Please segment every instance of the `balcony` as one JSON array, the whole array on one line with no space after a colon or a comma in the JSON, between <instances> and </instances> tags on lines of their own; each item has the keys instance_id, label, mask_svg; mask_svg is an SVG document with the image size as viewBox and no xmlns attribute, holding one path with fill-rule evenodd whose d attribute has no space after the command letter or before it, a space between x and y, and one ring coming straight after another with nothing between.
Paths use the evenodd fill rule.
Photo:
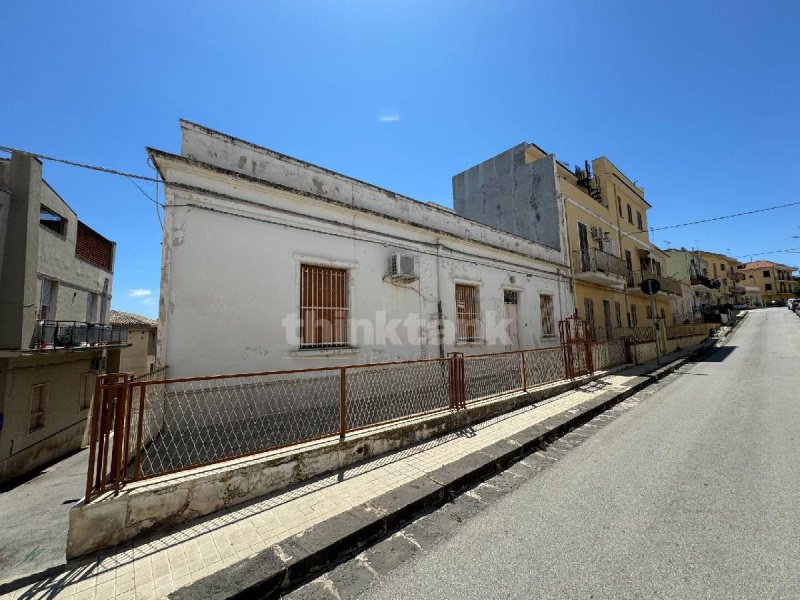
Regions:
<instances>
[{"instance_id":1,"label":"balcony","mask_svg":"<svg viewBox=\"0 0 800 600\"><path fill-rule=\"evenodd\" d=\"M698 289L698 287L701 287L713 290L718 290L721 286L721 281L715 279L711 279L705 276L699 275L701 276L692 276L690 279L690 283L696 291L703 291Z\"/></svg>"},{"instance_id":2,"label":"balcony","mask_svg":"<svg viewBox=\"0 0 800 600\"><path fill-rule=\"evenodd\" d=\"M670 277L661 275L653 271L645 270L633 272L632 282L628 282L633 291L639 290L643 281L647 279L656 279L660 284L660 293L671 294L679 296L682 294L680 281Z\"/></svg>"},{"instance_id":3,"label":"balcony","mask_svg":"<svg viewBox=\"0 0 800 600\"><path fill-rule=\"evenodd\" d=\"M740 286L736 284L731 284L728 289L729 292L734 295L744 295L746 292L745 288Z\"/></svg>"},{"instance_id":4,"label":"balcony","mask_svg":"<svg viewBox=\"0 0 800 600\"><path fill-rule=\"evenodd\" d=\"M587 249L573 252L572 263L575 279L614 288L622 288L628 276L628 271L626 263L623 259L595 248Z\"/></svg>"},{"instance_id":5,"label":"balcony","mask_svg":"<svg viewBox=\"0 0 800 600\"><path fill-rule=\"evenodd\" d=\"M70 321L37 321L35 327L30 346L30 350L55 350L59 349L90 350L123 345L127 345L128 331L125 327L94 323Z\"/></svg>"}]
</instances>

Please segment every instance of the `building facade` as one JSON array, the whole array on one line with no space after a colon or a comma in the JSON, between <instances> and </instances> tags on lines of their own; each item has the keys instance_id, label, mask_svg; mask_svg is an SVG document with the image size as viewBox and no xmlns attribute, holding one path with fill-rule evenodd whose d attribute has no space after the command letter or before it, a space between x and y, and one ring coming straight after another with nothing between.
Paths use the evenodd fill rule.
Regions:
<instances>
[{"instance_id":1,"label":"building facade","mask_svg":"<svg viewBox=\"0 0 800 600\"><path fill-rule=\"evenodd\" d=\"M769 261L755 261L738 265L738 270L743 273L743 285L758 288L763 306L772 301L784 301L796 297L797 293L796 289L797 285L792 275L798 268Z\"/></svg>"},{"instance_id":2,"label":"building facade","mask_svg":"<svg viewBox=\"0 0 800 600\"><path fill-rule=\"evenodd\" d=\"M169 366L171 377L316 367L392 360L442 357L454 351L476 354L513 349L558 346L558 321L573 312L565 237L557 225L563 218L563 205L554 206L557 220L546 244L470 220L440 205L421 202L183 120L181 155L148 150L166 185L162 280L158 341L159 364Z\"/></svg>"},{"instance_id":3,"label":"building facade","mask_svg":"<svg viewBox=\"0 0 800 600\"><path fill-rule=\"evenodd\" d=\"M109 322L112 326L127 329L127 341L129 346L120 351L119 373L133 373L136 377L151 372L155 369L156 361L157 321L137 314L121 311L111 310Z\"/></svg>"},{"instance_id":4,"label":"building facade","mask_svg":"<svg viewBox=\"0 0 800 600\"><path fill-rule=\"evenodd\" d=\"M124 333L105 324L110 303L115 245L77 219L77 215L43 179L41 162L29 156L15 153L0 163L0 480L18 476L79 448L83 439L97 375L107 364L112 368L124 341Z\"/></svg>"},{"instance_id":5,"label":"building facade","mask_svg":"<svg viewBox=\"0 0 800 600\"><path fill-rule=\"evenodd\" d=\"M650 205L645 201L643 190L637 187L606 158L599 158L574 172L534 144L523 143L454 177L454 208L462 215L514 233L521 227L545 243L549 241L546 236L561 227L565 228L573 283L574 304L578 315L587 320L595 338L601 340L630 334L630 328L652 327L654 318L672 325L673 298L681 297L681 284L665 272L666 255L649 241L646 212ZM662 290L656 294L654 312L650 297L640 289L645 279L657 279ZM555 205L565 206L565 222L555 222Z\"/></svg>"}]
</instances>

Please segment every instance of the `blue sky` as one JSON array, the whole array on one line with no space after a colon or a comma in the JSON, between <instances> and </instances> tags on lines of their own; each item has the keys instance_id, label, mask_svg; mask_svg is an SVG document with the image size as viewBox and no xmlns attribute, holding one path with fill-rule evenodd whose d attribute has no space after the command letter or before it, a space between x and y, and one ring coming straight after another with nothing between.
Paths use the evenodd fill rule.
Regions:
<instances>
[{"instance_id":1,"label":"blue sky","mask_svg":"<svg viewBox=\"0 0 800 600\"><path fill-rule=\"evenodd\" d=\"M604 154L647 191L652 228L800 200L800 42L796 31L800 2L666 1L564 2L378 1L82 2L6 0L0 23L0 50L4 65L0 85L0 144L148 175L145 146L179 151L178 118L183 117L416 198L451 205L450 176L521 141L533 141L571 165ZM160 228L153 205L126 179L45 162L45 176L87 223L118 243L112 307L156 316L160 269ZM685 246L798 265L800 253L759 254L766 251L800 247L800 206L753 216L655 233L659 246Z\"/></svg>"}]
</instances>

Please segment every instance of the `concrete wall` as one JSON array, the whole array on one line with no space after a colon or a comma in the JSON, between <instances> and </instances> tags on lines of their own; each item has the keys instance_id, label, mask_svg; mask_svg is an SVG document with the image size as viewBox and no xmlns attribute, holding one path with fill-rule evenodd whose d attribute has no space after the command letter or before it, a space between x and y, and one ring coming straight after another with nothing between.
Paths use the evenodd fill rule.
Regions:
<instances>
[{"instance_id":1,"label":"concrete wall","mask_svg":"<svg viewBox=\"0 0 800 600\"><path fill-rule=\"evenodd\" d=\"M93 322L108 322L108 312L111 300L112 273L82 260L76 256L75 251L77 236L77 216L69 207L46 183L42 188L41 203L68 219L66 235L62 236L45 227L39 227L37 295L37 309L41 293L42 277L59 281L55 316L48 316L52 320L64 320L87 321L87 296L91 292L106 296L107 300L104 304L99 296ZM101 306L105 306L105 314L100 314Z\"/></svg>"},{"instance_id":2,"label":"concrete wall","mask_svg":"<svg viewBox=\"0 0 800 600\"><path fill-rule=\"evenodd\" d=\"M525 156L527 144L521 144L453 177L452 182L453 187L454 209L460 215L556 249L563 248L561 214L559 209L555 159L552 155L527 164Z\"/></svg>"},{"instance_id":3,"label":"concrete wall","mask_svg":"<svg viewBox=\"0 0 800 600\"><path fill-rule=\"evenodd\" d=\"M293 184L302 190L292 190L274 182L238 177L213 165L153 151L153 156L167 181L159 336L159 362L170 366L171 377L337 365L439 356L454 350L477 353L505 350L507 346L489 343L439 345L437 323L440 300L443 318L452 321L456 319L455 286L458 282L478 285L484 322L504 317L503 291L507 288L518 292L519 347L536 348L558 344L558 339L542 337L539 310L539 293L553 295L556 321L572 312L565 253L461 218L445 209L424 204L227 137L183 123L183 152L192 157L215 161L236 170ZM308 263L347 268L350 288L351 348L319 351L298 351L299 340L287 340L283 319L299 313L300 265ZM419 280L402 285L386 280L391 254L400 251L415 255L419 265ZM398 343L388 343L382 334L394 319L405 319L410 315L420 315L417 340L401 335Z\"/></svg>"},{"instance_id":4,"label":"concrete wall","mask_svg":"<svg viewBox=\"0 0 800 600\"><path fill-rule=\"evenodd\" d=\"M180 476L172 475L127 485L117 497L109 494L87 504L81 502L70 510L68 536L66 552L69 559L123 543L144 534L198 518L310 479L319 475L346 468L361 462L473 424L499 414L555 396L599 378L601 374L592 377L558 383L533 390L502 395L491 401L475 403L460 411L446 411L350 435L341 441L336 437L303 446L284 449L188 471Z\"/></svg>"},{"instance_id":5,"label":"concrete wall","mask_svg":"<svg viewBox=\"0 0 800 600\"><path fill-rule=\"evenodd\" d=\"M11 198L11 193L0 187L0 281L2 281L3 260L7 227Z\"/></svg>"},{"instance_id":6,"label":"concrete wall","mask_svg":"<svg viewBox=\"0 0 800 600\"><path fill-rule=\"evenodd\" d=\"M666 340L666 345L662 345L662 355L681 349L691 348L701 343L709 337L706 333L702 335ZM634 344L634 356L636 364L642 364L656 359L656 348L655 343L651 342Z\"/></svg>"},{"instance_id":7,"label":"concrete wall","mask_svg":"<svg viewBox=\"0 0 800 600\"><path fill-rule=\"evenodd\" d=\"M3 427L0 433L0 480L24 474L34 468L80 448L89 411L81 408L81 375L89 373L88 384L94 390L95 375L90 369L91 362L100 352L76 352L72 353L46 354L0 359L0 371L4 375L0 381L2 396ZM32 387L42 383L49 383L49 394L46 407L45 424L43 428L29 433Z\"/></svg>"}]
</instances>

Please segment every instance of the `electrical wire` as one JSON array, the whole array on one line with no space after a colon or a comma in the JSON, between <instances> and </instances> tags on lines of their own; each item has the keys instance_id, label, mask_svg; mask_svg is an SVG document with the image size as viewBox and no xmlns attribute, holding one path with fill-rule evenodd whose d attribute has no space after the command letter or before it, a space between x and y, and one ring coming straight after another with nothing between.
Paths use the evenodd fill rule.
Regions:
<instances>
[{"instance_id":1,"label":"electrical wire","mask_svg":"<svg viewBox=\"0 0 800 600\"><path fill-rule=\"evenodd\" d=\"M115 169L82 163L22 150L0 145L0 151L11 153L17 153L37 158L42 160L46 160L83 168L119 176L153 182L157 182L160 180L149 177L121 171Z\"/></svg>"},{"instance_id":2,"label":"electrical wire","mask_svg":"<svg viewBox=\"0 0 800 600\"><path fill-rule=\"evenodd\" d=\"M4 146L0 146L0 151L18 153L44 160L52 161L114 175L122 176L127 178L153 182L157 184L161 183L161 179L121 171L107 167L87 164ZM635 232L623 232L623 235L630 237L640 234L679 228L755 214L796 206L800 206L800 201L797 201L753 210L689 222L658 227L652 227ZM144 195L158 206L164 207L164 205L148 195L137 185Z\"/></svg>"}]
</instances>

